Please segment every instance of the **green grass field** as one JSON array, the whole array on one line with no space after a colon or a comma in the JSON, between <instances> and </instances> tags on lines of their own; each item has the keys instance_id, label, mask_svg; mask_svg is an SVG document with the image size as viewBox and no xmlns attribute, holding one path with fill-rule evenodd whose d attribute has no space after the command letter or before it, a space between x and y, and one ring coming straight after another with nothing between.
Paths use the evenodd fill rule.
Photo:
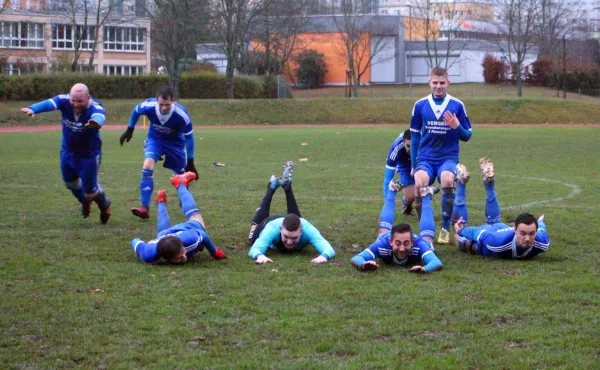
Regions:
<instances>
[{"instance_id":1,"label":"green grass field","mask_svg":"<svg viewBox=\"0 0 600 370\"><path fill-rule=\"evenodd\" d=\"M597 214L600 206L599 128L589 127L475 128L472 140L462 146L462 160L474 173L467 191L472 225L483 222L484 193L476 172L478 157L489 156L496 162L497 188L505 222L524 211L545 215L551 241L550 250L531 261L501 261L463 254L451 245L436 247L445 269L426 276L409 274L404 268L385 266L375 273L357 272L349 263L350 258L374 241L381 206L384 160L390 144L403 127L393 128L352 128L196 130L196 162L202 179L189 187L202 210L210 236L229 255L227 261L214 261L204 251L186 266L151 266L140 263L129 245L133 237L155 237L155 207L148 223L134 218L128 209L137 205L144 133L139 129L131 142L120 148L117 131L103 131L104 147L101 182L113 202L111 222L100 226L96 208L89 219L80 218L78 204L62 184L58 164L60 132L0 134L0 261L0 357L4 368L315 368L591 368L600 368L600 252ZM327 265L311 266L314 251L310 247L298 255L268 254L276 263L257 267L247 255L246 239L250 222L270 174L279 174L282 163L289 158L297 162L293 184L304 217L313 222L339 253ZM166 168L156 168L154 189L167 188L172 222L183 222ZM284 196L277 192L272 208L274 213L284 212ZM396 220L417 225L415 218L405 218L398 213ZM434 200L435 215L440 214L439 195ZM225 162L225 168L211 167L213 161Z\"/></svg>"}]
</instances>

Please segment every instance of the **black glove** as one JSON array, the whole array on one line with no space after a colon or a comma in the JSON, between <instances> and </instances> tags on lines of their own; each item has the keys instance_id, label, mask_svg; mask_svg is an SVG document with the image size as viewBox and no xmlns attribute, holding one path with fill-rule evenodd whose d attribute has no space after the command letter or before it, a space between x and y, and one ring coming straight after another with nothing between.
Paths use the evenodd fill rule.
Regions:
<instances>
[{"instance_id":1,"label":"black glove","mask_svg":"<svg viewBox=\"0 0 600 370\"><path fill-rule=\"evenodd\" d=\"M125 133L122 134L120 138L120 141L121 147L125 141L128 142L132 139L133 131L134 133L134 128L128 127L125 132Z\"/></svg>"},{"instance_id":2,"label":"black glove","mask_svg":"<svg viewBox=\"0 0 600 370\"><path fill-rule=\"evenodd\" d=\"M193 172L196 176L196 181L198 180L199 176L194 163L194 159L193 158L189 158L187 161L187 164L185 170L187 172Z\"/></svg>"}]
</instances>

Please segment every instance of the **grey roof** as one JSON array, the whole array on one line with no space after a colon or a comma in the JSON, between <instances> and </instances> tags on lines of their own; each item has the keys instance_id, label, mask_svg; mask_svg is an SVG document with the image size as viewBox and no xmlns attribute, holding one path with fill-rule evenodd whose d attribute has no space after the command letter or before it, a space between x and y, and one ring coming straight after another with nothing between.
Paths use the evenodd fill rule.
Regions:
<instances>
[{"instance_id":1,"label":"grey roof","mask_svg":"<svg viewBox=\"0 0 600 370\"><path fill-rule=\"evenodd\" d=\"M463 50L470 51L481 51L490 53L503 52L498 42L482 40L452 40L451 42L450 49L458 52ZM405 41L405 50L408 52L413 51L418 52L423 51L427 51L427 46L425 41ZM437 40L436 42L437 50L443 53L447 50L448 44L448 40ZM530 50L528 54L537 54L538 50L537 46L531 46ZM431 51L433 41L430 41L429 47ZM505 41L502 45L506 45Z\"/></svg>"},{"instance_id":2,"label":"grey roof","mask_svg":"<svg viewBox=\"0 0 600 370\"><path fill-rule=\"evenodd\" d=\"M361 15L357 20L359 28L369 29L375 24L379 35L395 35L398 33L398 29L403 26L404 21L402 16L376 15ZM304 16L305 22L303 32L339 32L340 29L343 29L343 25L344 15L320 15L318 16Z\"/></svg>"}]
</instances>

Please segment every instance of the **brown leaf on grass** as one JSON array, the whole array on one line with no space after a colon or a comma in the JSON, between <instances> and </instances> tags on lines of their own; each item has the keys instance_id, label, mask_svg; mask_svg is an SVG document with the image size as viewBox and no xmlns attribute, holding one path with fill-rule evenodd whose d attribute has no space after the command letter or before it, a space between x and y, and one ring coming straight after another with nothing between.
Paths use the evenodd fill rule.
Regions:
<instances>
[{"instance_id":1,"label":"brown leaf on grass","mask_svg":"<svg viewBox=\"0 0 600 370\"><path fill-rule=\"evenodd\" d=\"M280 272L279 271L278 269L272 269L271 272L276 273Z\"/></svg>"},{"instance_id":2,"label":"brown leaf on grass","mask_svg":"<svg viewBox=\"0 0 600 370\"><path fill-rule=\"evenodd\" d=\"M103 289L99 288L92 288L88 289L88 292L91 293L104 293L105 291Z\"/></svg>"},{"instance_id":3,"label":"brown leaf on grass","mask_svg":"<svg viewBox=\"0 0 600 370\"><path fill-rule=\"evenodd\" d=\"M206 341L206 337L204 336L195 336L197 337L193 337L189 342L188 340L188 344L193 345L199 345Z\"/></svg>"},{"instance_id":4,"label":"brown leaf on grass","mask_svg":"<svg viewBox=\"0 0 600 370\"><path fill-rule=\"evenodd\" d=\"M299 160L300 162L304 162L308 161L308 158L300 158Z\"/></svg>"},{"instance_id":5,"label":"brown leaf on grass","mask_svg":"<svg viewBox=\"0 0 600 370\"><path fill-rule=\"evenodd\" d=\"M303 146L307 146L309 144L305 142L304 142L300 144Z\"/></svg>"},{"instance_id":6,"label":"brown leaf on grass","mask_svg":"<svg viewBox=\"0 0 600 370\"><path fill-rule=\"evenodd\" d=\"M463 297L464 300L469 301L475 302L479 302L483 301L483 298L475 296L467 295Z\"/></svg>"}]
</instances>

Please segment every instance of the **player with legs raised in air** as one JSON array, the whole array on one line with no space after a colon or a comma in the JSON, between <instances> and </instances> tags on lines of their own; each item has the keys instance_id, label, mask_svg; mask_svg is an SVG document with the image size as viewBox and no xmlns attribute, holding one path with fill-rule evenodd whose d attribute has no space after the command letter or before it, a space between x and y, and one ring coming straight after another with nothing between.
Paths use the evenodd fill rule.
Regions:
<instances>
[{"instance_id":1,"label":"player with legs raised in air","mask_svg":"<svg viewBox=\"0 0 600 370\"><path fill-rule=\"evenodd\" d=\"M252 220L249 237L249 241L252 246L248 255L258 264L270 263L274 261L266 256L267 250L275 250L283 253L290 252L298 252L310 244L315 248L319 255L310 262L317 264L325 263L335 256L335 252L330 244L311 223L301 216L292 188L292 180L293 162L289 161L284 165L283 176L279 179L272 175L267 187L266 193ZM272 198L279 187L283 188L286 197L287 209L287 216L276 215L270 216L270 209Z\"/></svg>"},{"instance_id":2,"label":"player with legs raised in air","mask_svg":"<svg viewBox=\"0 0 600 370\"><path fill-rule=\"evenodd\" d=\"M379 236L390 231L394 222L395 214L396 196L398 191L402 191L402 206L404 215L411 215L413 203L415 199L415 183L411 173L410 151L411 145L411 131L407 129L395 139L390 148L387 159L383 185L384 203L380 216L379 223ZM399 180L393 179L396 172L399 176Z\"/></svg>"},{"instance_id":3,"label":"player with legs raised in air","mask_svg":"<svg viewBox=\"0 0 600 370\"><path fill-rule=\"evenodd\" d=\"M416 102L413 109L410 128L411 132L411 159L416 189L416 196L415 207L419 214L421 203L420 188L431 185L437 179L441 185L442 191L441 203L442 207L442 226L438 239L438 244L448 244L450 224L453 212L455 195L454 190L455 171L459 158L459 141L468 141L471 137L471 125L464 104L459 100L446 93L450 83L447 70L437 67L431 70L429 84L432 94Z\"/></svg>"},{"instance_id":4,"label":"player with legs raised in air","mask_svg":"<svg viewBox=\"0 0 600 370\"><path fill-rule=\"evenodd\" d=\"M192 172L187 172L181 175L175 175L171 177L170 181L177 190L183 214L189 221L172 226L170 220L167 209L167 195L165 190L159 190L156 197L157 211L157 225L158 233L155 239L145 242L138 238L132 240L132 248L143 262L153 264L181 264L185 263L198 252L206 249L212 257L219 260L227 258L223 251L217 248L213 243L205 230L205 224L199 209L188 188L191 182L196 179L196 174Z\"/></svg>"},{"instance_id":5,"label":"player with legs raised in air","mask_svg":"<svg viewBox=\"0 0 600 370\"><path fill-rule=\"evenodd\" d=\"M139 104L133 109L127 129L120 137L121 146L132 139L135 126L141 115L145 115L150 122L147 138L144 149L144 159L139 188L140 192L141 205L130 209L134 215L143 219L148 219L151 199L154 187L154 170L157 162L164 158L163 167L170 169L176 174L182 174L187 171L195 173L197 179L198 175L194 162L194 141L192 121L188 113L184 107L176 102L174 90L167 85L157 89L156 98L150 98Z\"/></svg>"},{"instance_id":6,"label":"player with legs raised in air","mask_svg":"<svg viewBox=\"0 0 600 370\"><path fill-rule=\"evenodd\" d=\"M354 256L351 260L352 265L360 271L371 271L376 270L380 267L376 260L380 259L387 264L405 266L410 266L409 272L421 273L425 274L442 269L442 263L435 254L433 246L433 239L435 226L431 204L432 196L440 190L436 187L427 186L420 188L422 203L422 212L420 222L420 236L413 235L410 225L402 223L394 225L390 231L379 236L377 240L362 252Z\"/></svg>"},{"instance_id":7,"label":"player with legs raised in air","mask_svg":"<svg viewBox=\"0 0 600 370\"><path fill-rule=\"evenodd\" d=\"M501 222L500 209L495 188L495 174L492 161L488 158L481 158L479 162L486 194L485 212L486 224L474 227L466 227L468 213L466 201L464 204L464 209L460 211L460 217L454 226L455 230L455 241L460 250L467 253L476 254L491 257L510 259L529 259L548 250L550 241L547 233L543 215L536 219L533 215L526 213L521 214L516 218L514 228ZM466 195L466 190L460 188L465 186L459 182L457 192L457 199L461 193Z\"/></svg>"},{"instance_id":8,"label":"player with legs raised in air","mask_svg":"<svg viewBox=\"0 0 600 370\"><path fill-rule=\"evenodd\" d=\"M81 204L81 214L86 219L90 214L92 201L96 203L100 211L100 222L105 225L110 217L110 209L111 203L98 183L99 168L101 163L101 149L102 143L99 132L105 121L105 110L101 103L89 95L88 87L81 83L76 83L71 89L69 94L62 94L25 108L20 108L22 112L33 118L35 114L57 110L61 110L62 120L62 142L60 156L60 166L63 179L66 186Z\"/></svg>"}]
</instances>

